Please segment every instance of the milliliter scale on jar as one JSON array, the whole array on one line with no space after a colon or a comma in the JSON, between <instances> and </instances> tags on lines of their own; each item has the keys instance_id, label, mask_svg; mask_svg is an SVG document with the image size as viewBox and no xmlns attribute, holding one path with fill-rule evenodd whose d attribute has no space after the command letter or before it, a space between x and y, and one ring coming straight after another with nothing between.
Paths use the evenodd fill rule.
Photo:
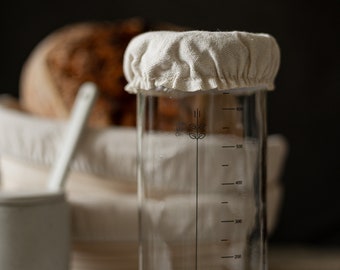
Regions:
<instances>
[{"instance_id":1,"label":"milliliter scale on jar","mask_svg":"<svg viewBox=\"0 0 340 270\"><path fill-rule=\"evenodd\" d=\"M216 212L222 213L216 217L215 226L223 227L219 230L222 232L215 245L220 247L218 254L214 254L213 260L218 261L219 258L228 260L233 259L238 260L242 259L243 251L231 248L233 244L231 235L236 228L229 228L235 224L242 224L244 218L243 214L226 216L223 215L225 206L233 208L232 204L239 203L228 196L228 192L236 192L234 185L243 186L243 180L229 179L221 179L221 196L217 196L216 207L221 209ZM218 183L217 179L211 180L212 175L207 179L200 179L199 157L200 153L199 142L207 136L206 131L206 123L200 122L201 114L201 109L193 110L193 117L194 123L187 125L188 135L191 139L195 140L196 145L195 160L195 216L195 269L199 268L200 260L199 256L207 257L200 251L200 238L205 245L204 235L200 235L201 233L199 229L200 225L200 210L199 203L200 197L206 195L207 191L206 186L202 192L201 188L202 181L210 183L213 182ZM236 130L237 128L232 121L233 117L229 112L237 111L242 112L243 107L239 106L232 107L228 101L225 106L216 109L221 111L221 116L217 116L226 124L220 127L220 134L226 134L230 137L230 130ZM237 164L232 164L228 158L228 153L221 158L221 160L212 165L212 172L220 169L220 165L223 170L233 170L233 166L237 166ZM239 142L233 145L228 139L221 144L216 146L232 151L243 148L243 143ZM182 122L177 130L177 135L179 135L179 131L183 131L184 124ZM229 92L224 92L223 95L229 95ZM242 189L238 188L238 192L242 193ZM218 131L218 126L212 130ZM217 240L213 237L212 243ZM227 118L227 122L222 120ZM213 195L215 190L211 190ZM209 127L214 126L210 123ZM220 225L221 222L224 226Z\"/></svg>"},{"instance_id":2,"label":"milliliter scale on jar","mask_svg":"<svg viewBox=\"0 0 340 270\"><path fill-rule=\"evenodd\" d=\"M266 92L273 88L273 81L278 68L279 57L278 48L273 38L268 35L239 32L215 32L191 31L187 32L154 32L141 35L130 42L124 57L124 71L128 81L127 90L137 94L138 106L137 121L138 147L137 160L140 248L139 270L266 270L265 202L264 198L266 137Z\"/></svg>"}]
</instances>

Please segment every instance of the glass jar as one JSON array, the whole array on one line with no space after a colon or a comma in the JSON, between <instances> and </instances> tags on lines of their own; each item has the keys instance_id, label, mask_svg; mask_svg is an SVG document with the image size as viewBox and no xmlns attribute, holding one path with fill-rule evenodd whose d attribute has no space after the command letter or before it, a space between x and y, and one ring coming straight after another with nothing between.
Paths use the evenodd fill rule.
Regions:
<instances>
[{"instance_id":1,"label":"glass jar","mask_svg":"<svg viewBox=\"0 0 340 270\"><path fill-rule=\"evenodd\" d=\"M141 34L134 38L127 47L124 57L124 73L128 83L124 89L138 95L137 128L137 145L140 251L140 270L223 270L266 270L266 227L265 203L266 131L266 91L274 89L274 81L279 65L279 47L270 35L241 32L221 32L193 31L182 32L158 31Z\"/></svg>"}]
</instances>

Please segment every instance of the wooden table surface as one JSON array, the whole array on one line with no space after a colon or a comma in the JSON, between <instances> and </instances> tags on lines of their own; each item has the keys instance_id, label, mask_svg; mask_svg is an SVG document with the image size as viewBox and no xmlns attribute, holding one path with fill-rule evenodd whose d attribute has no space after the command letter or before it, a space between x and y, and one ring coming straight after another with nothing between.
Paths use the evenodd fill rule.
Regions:
<instances>
[{"instance_id":1,"label":"wooden table surface","mask_svg":"<svg viewBox=\"0 0 340 270\"><path fill-rule=\"evenodd\" d=\"M289 246L268 246L268 270L340 270L340 247L323 247Z\"/></svg>"}]
</instances>

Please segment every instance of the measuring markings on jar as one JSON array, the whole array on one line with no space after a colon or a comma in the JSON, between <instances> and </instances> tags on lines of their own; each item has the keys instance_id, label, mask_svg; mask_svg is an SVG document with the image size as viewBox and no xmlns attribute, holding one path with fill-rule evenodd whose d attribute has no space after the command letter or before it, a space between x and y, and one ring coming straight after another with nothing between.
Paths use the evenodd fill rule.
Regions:
<instances>
[{"instance_id":1,"label":"measuring markings on jar","mask_svg":"<svg viewBox=\"0 0 340 270\"><path fill-rule=\"evenodd\" d=\"M234 148L239 149L243 148L243 144L236 144L234 145L222 145L222 148Z\"/></svg>"},{"instance_id":2,"label":"measuring markings on jar","mask_svg":"<svg viewBox=\"0 0 340 270\"><path fill-rule=\"evenodd\" d=\"M221 220L221 223L230 223L241 224L242 223L242 219L231 219L229 220Z\"/></svg>"},{"instance_id":3,"label":"measuring markings on jar","mask_svg":"<svg viewBox=\"0 0 340 270\"><path fill-rule=\"evenodd\" d=\"M236 255L231 255L221 256L222 259L241 259L242 257L242 255L240 254L234 254Z\"/></svg>"},{"instance_id":4,"label":"measuring markings on jar","mask_svg":"<svg viewBox=\"0 0 340 270\"><path fill-rule=\"evenodd\" d=\"M243 181L242 180L238 180L234 182L222 182L221 185L242 185L243 183Z\"/></svg>"}]
</instances>

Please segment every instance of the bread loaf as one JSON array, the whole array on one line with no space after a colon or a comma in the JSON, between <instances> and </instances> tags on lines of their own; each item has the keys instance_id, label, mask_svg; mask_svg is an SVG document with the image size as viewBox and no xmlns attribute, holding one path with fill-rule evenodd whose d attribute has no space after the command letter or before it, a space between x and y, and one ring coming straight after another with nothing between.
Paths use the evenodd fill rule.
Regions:
<instances>
[{"instance_id":1,"label":"bread loaf","mask_svg":"<svg viewBox=\"0 0 340 270\"><path fill-rule=\"evenodd\" d=\"M123 54L128 43L134 36L150 29L142 19L133 18L117 22L97 22L79 23L66 26L53 32L38 44L29 57L23 67L20 82L20 104L27 112L41 116L62 119L68 118L79 87L84 81L91 81L97 84L100 93L89 120L89 125L93 127L104 127L112 125L131 126L135 125L136 113L135 95L128 94L123 90L126 83L122 69ZM169 28L165 24L163 28Z\"/></svg>"}]
</instances>

